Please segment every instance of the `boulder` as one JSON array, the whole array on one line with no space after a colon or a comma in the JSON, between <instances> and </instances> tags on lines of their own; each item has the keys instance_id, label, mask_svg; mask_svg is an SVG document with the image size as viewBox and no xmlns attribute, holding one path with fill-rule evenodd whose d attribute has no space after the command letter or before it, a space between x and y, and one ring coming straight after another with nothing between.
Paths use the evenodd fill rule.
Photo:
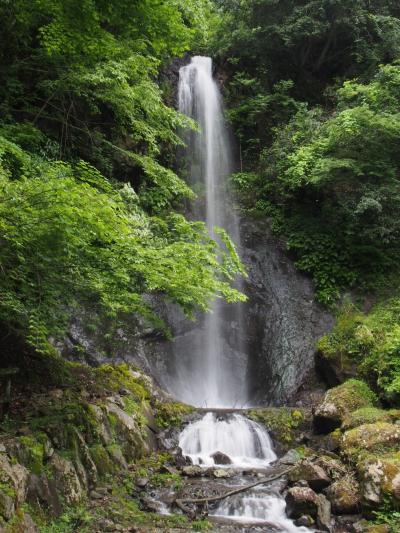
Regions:
<instances>
[{"instance_id":1,"label":"boulder","mask_svg":"<svg viewBox=\"0 0 400 533\"><path fill-rule=\"evenodd\" d=\"M190 477L198 477L202 476L204 472L203 470L200 466L196 465L190 465L192 466L187 466L183 467L182 472L185 476Z\"/></svg>"},{"instance_id":2,"label":"boulder","mask_svg":"<svg viewBox=\"0 0 400 533\"><path fill-rule=\"evenodd\" d=\"M374 424L366 424L345 432L342 439L341 449L348 459L356 461L359 460L360 454L365 452L374 453L380 453L394 449L399 449L400 445L400 425L392 424L385 422L379 422Z\"/></svg>"},{"instance_id":3,"label":"boulder","mask_svg":"<svg viewBox=\"0 0 400 533\"><path fill-rule=\"evenodd\" d=\"M286 511L289 517L294 519L298 519L302 516L307 515L317 519L318 511L318 498L316 493L311 488L303 487L293 487L288 490L285 498L286 504Z\"/></svg>"},{"instance_id":4,"label":"boulder","mask_svg":"<svg viewBox=\"0 0 400 533\"><path fill-rule=\"evenodd\" d=\"M288 476L290 481L293 483L297 482L301 480L305 480L312 489L317 492L321 491L328 486L331 482L331 480L326 473L322 467L307 460L303 460L294 467L290 472Z\"/></svg>"},{"instance_id":5,"label":"boulder","mask_svg":"<svg viewBox=\"0 0 400 533\"><path fill-rule=\"evenodd\" d=\"M232 460L225 454L221 452L218 451L211 455L211 457L216 465L227 465L232 464Z\"/></svg>"},{"instance_id":6,"label":"boulder","mask_svg":"<svg viewBox=\"0 0 400 533\"><path fill-rule=\"evenodd\" d=\"M332 506L332 510L335 514L344 515L356 514L360 511L361 502L360 489L358 484L352 477L345 477L334 482L327 490L326 495Z\"/></svg>"},{"instance_id":7,"label":"boulder","mask_svg":"<svg viewBox=\"0 0 400 533\"><path fill-rule=\"evenodd\" d=\"M340 461L339 457L335 456L321 455L315 460L315 464L321 467L325 471L332 481L339 480L337 479L342 479L344 475L348 474L348 467Z\"/></svg>"},{"instance_id":8,"label":"boulder","mask_svg":"<svg viewBox=\"0 0 400 533\"><path fill-rule=\"evenodd\" d=\"M360 483L362 500L363 504L369 507L377 507L386 499L390 498L395 505L400 504L400 452L392 452L394 453L384 454L377 456L372 455L360 461L357 465L357 471Z\"/></svg>"},{"instance_id":9,"label":"boulder","mask_svg":"<svg viewBox=\"0 0 400 533\"><path fill-rule=\"evenodd\" d=\"M291 449L280 459L280 463L289 465L293 465L297 463L302 460L302 456L303 457L301 453L295 449Z\"/></svg>"},{"instance_id":10,"label":"boulder","mask_svg":"<svg viewBox=\"0 0 400 533\"><path fill-rule=\"evenodd\" d=\"M352 379L328 391L325 396L323 401L316 409L314 415L314 428L317 433L327 434L340 427L348 414L363 407L373 407L376 402L375 395L363 381Z\"/></svg>"},{"instance_id":11,"label":"boulder","mask_svg":"<svg viewBox=\"0 0 400 533\"><path fill-rule=\"evenodd\" d=\"M315 522L315 521L311 516L307 515L304 515L302 516L296 520L294 522L297 527L305 527L309 528L313 526Z\"/></svg>"}]
</instances>

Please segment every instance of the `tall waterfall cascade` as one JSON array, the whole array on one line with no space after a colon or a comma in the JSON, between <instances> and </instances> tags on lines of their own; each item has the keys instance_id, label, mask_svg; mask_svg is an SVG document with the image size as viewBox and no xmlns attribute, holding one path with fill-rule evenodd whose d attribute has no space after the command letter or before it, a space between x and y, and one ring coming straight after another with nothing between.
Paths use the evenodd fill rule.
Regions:
<instances>
[{"instance_id":1,"label":"tall waterfall cascade","mask_svg":"<svg viewBox=\"0 0 400 533\"><path fill-rule=\"evenodd\" d=\"M210 235L219 240L214 227L221 227L227 230L236 245L240 248L239 225L227 184L228 178L232 171L231 163L232 159L228 132L224 119L223 110L219 88L212 75L212 60L207 57L194 57L190 64L180 69L179 94L179 108L182 113L192 118L198 123L200 131L187 134L185 138L186 148L182 158L187 167L188 181L198 194L198 200L193 207L195 215L205 220ZM223 316L226 306L217 301L213 304L212 312L205 317L203 325L198 330L192 344L190 356L178 359L177 374L172 392L182 400L193 405L203 407L242 407L247 404L247 388L246 369L234 364L232 354L239 350L243 353L244 349L240 346L242 335L237 331L243 322L240 316L241 304L235 304L230 312L231 322L238 326L225 333Z\"/></svg>"},{"instance_id":2,"label":"tall waterfall cascade","mask_svg":"<svg viewBox=\"0 0 400 533\"><path fill-rule=\"evenodd\" d=\"M239 483L242 469L265 469L277 459L268 432L260 425L234 410L248 405L249 401L245 366L235 359L235 353L246 353L239 341L244 337L238 331L242 322L240 314L240 304L234 306L234 311L229 313L230 321L225 319L226 306L217 301L194 334L183 353L176 353L176 372L169 388L171 393L180 400L192 405L210 409L202 418L189 424L180 434L179 445L183 453L192 463L200 466L237 469ZM239 227L232 199L227 186L232 160L228 132L224 121L223 110L219 88L212 75L212 60L206 57L194 57L190 64L180 69L179 96L179 107L181 112L194 119L199 124L199 131L185 135L186 148L182 158L186 165L188 181L200 198L192 207L193 217L205 220L210 235L218 239L214 227L222 227L228 232L240 250ZM308 529L296 526L285 516L285 503L278 489L268 488L255 489L244 494L229 498L210 511L210 515L218 519L264 526L272 524L273 530L289 533L305 533ZM230 408L233 412L225 412L220 408Z\"/></svg>"}]
</instances>

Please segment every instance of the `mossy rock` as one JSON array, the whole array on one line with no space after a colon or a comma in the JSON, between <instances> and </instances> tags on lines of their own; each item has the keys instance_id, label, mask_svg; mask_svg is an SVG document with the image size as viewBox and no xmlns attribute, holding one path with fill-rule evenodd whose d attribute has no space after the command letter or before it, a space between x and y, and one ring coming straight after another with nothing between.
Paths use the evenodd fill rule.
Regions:
<instances>
[{"instance_id":1,"label":"mossy rock","mask_svg":"<svg viewBox=\"0 0 400 533\"><path fill-rule=\"evenodd\" d=\"M309 410L303 409L293 409L284 407L280 408L271 407L263 409L254 409L249 412L248 416L255 421L260 423L265 426L272 435L275 442L279 444L283 452L291 447L296 437L297 432L308 427L311 422L311 414Z\"/></svg>"},{"instance_id":2,"label":"mossy rock","mask_svg":"<svg viewBox=\"0 0 400 533\"><path fill-rule=\"evenodd\" d=\"M106 448L103 445L99 444L91 447L90 450L90 454L100 476L105 476L105 475L114 473L119 469L119 465L116 461L112 459Z\"/></svg>"},{"instance_id":3,"label":"mossy rock","mask_svg":"<svg viewBox=\"0 0 400 533\"><path fill-rule=\"evenodd\" d=\"M156 415L155 419L158 426L161 428L180 427L184 422L184 417L194 412L194 408L180 402L157 402L155 407Z\"/></svg>"},{"instance_id":4,"label":"mossy rock","mask_svg":"<svg viewBox=\"0 0 400 533\"><path fill-rule=\"evenodd\" d=\"M400 448L400 425L392 424L385 422L378 422L374 424L366 424L345 432L342 439L341 446L341 450L344 455L353 462L357 462L365 453L386 453Z\"/></svg>"},{"instance_id":5,"label":"mossy rock","mask_svg":"<svg viewBox=\"0 0 400 533\"><path fill-rule=\"evenodd\" d=\"M328 391L325 396L321 404L317 407L314 417L314 424L315 430L319 433L329 433L337 428L341 426L346 416L355 411L367 407L374 407L377 403L377 398L365 382L358 380L351 379L343 384Z\"/></svg>"},{"instance_id":6,"label":"mossy rock","mask_svg":"<svg viewBox=\"0 0 400 533\"><path fill-rule=\"evenodd\" d=\"M378 507L384 502L391 502L395 506L400 505L400 451L390 453L375 455L370 454L360 461L357 465L357 472L360 483L363 502L367 507Z\"/></svg>"},{"instance_id":7,"label":"mossy rock","mask_svg":"<svg viewBox=\"0 0 400 533\"><path fill-rule=\"evenodd\" d=\"M386 411L375 407L363 407L346 415L343 421L342 426L342 430L349 430L360 426L366 424L371 424L379 422L385 422L390 423L393 421L393 417L391 416L390 411Z\"/></svg>"},{"instance_id":8,"label":"mossy rock","mask_svg":"<svg viewBox=\"0 0 400 533\"><path fill-rule=\"evenodd\" d=\"M357 481L350 476L345 476L333 483L326 491L326 496L331 503L333 512L340 515L347 514L355 514L359 512L361 505L360 489Z\"/></svg>"}]
</instances>

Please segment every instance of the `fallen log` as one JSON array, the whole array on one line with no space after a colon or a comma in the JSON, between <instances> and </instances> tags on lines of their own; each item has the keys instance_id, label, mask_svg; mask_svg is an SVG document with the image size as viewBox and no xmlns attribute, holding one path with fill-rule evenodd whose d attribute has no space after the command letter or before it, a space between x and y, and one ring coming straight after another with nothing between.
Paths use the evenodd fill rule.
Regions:
<instances>
[{"instance_id":1,"label":"fallen log","mask_svg":"<svg viewBox=\"0 0 400 533\"><path fill-rule=\"evenodd\" d=\"M206 504L216 502L237 494L241 493L256 487L263 484L269 483L278 479L282 477L291 471L293 467L285 470L273 476L268 477L251 484L243 486L227 492L221 495L201 498L192 498L176 499L175 502L176 505L183 510L186 510L185 504Z\"/></svg>"}]
</instances>

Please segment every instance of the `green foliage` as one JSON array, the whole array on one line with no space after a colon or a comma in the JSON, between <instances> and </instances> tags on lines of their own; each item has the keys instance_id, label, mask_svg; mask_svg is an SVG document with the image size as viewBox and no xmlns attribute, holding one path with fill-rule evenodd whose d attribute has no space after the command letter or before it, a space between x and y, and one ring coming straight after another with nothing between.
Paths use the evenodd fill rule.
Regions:
<instances>
[{"instance_id":1,"label":"green foliage","mask_svg":"<svg viewBox=\"0 0 400 533\"><path fill-rule=\"evenodd\" d=\"M384 524L389 526L389 533L397 533L400 528L400 511L393 508L393 503L388 499L384 503L381 510L377 511L374 511L375 523L378 525Z\"/></svg>"},{"instance_id":2,"label":"green foliage","mask_svg":"<svg viewBox=\"0 0 400 533\"><path fill-rule=\"evenodd\" d=\"M271 139L271 127L287 120L297 107L296 100L306 101L312 103L329 103L329 95L324 96L324 89L345 79L361 75L366 77L372 73L380 63L387 63L400 55L400 10L397 2L390 0L376 2L339 0L305 0L294 2L286 0L216 0L219 10L219 19L214 36L213 49L225 64L230 76L227 93L235 128L239 135L244 134L242 141L246 165L253 169L259 148Z\"/></svg>"},{"instance_id":3,"label":"green foliage","mask_svg":"<svg viewBox=\"0 0 400 533\"><path fill-rule=\"evenodd\" d=\"M15 144L0 137L0 225L2 237L0 286L2 294L0 306L0 319L22 332L37 349L46 350L48 335L61 335L69 313L89 303L116 320L121 313L139 313L151 319L152 312L142 298L142 293L162 293L179 304L190 315L196 307L206 310L214 297L222 296L233 302L241 296L228 284L238 270L237 256L229 250L222 251L206 235L203 223L188 223L181 215L171 214L162 218L148 216L135 199L135 193L129 185L115 187L90 165L83 162L73 165L62 162L47 162L30 156Z\"/></svg>"},{"instance_id":4,"label":"green foliage","mask_svg":"<svg viewBox=\"0 0 400 533\"><path fill-rule=\"evenodd\" d=\"M319 348L324 356L338 361L347 366L353 365L361 375L376 383L381 393L387 401L398 404L400 397L400 347L399 302L398 298L386 299L375 305L368 314L361 313L355 306L348 305L342 308L335 328L332 333L323 338L319 344Z\"/></svg>"},{"instance_id":5,"label":"green foliage","mask_svg":"<svg viewBox=\"0 0 400 533\"><path fill-rule=\"evenodd\" d=\"M270 431L271 431L275 439L279 441L281 445L290 445L294 442L296 435L296 430L309 420L306 412L301 410L286 408L287 407L275 408L272 407L268 408L250 410L250 417L257 421L262 423Z\"/></svg>"},{"instance_id":6,"label":"green foliage","mask_svg":"<svg viewBox=\"0 0 400 533\"><path fill-rule=\"evenodd\" d=\"M70 507L58 518L51 522L40 526L40 533L69 533L72 531L79 531L83 533L89 533L91 529L90 526L94 519L93 517L85 505Z\"/></svg>"},{"instance_id":7,"label":"green foliage","mask_svg":"<svg viewBox=\"0 0 400 533\"><path fill-rule=\"evenodd\" d=\"M369 288L383 274L397 269L399 253L400 231L399 221L400 201L399 171L400 165L398 146L400 139L399 115L400 111L400 67L396 64L382 67L370 83L346 82L337 93L337 110L329 115L318 108L310 110L303 105L287 126L277 129L273 144L262 152L258 173L240 174L235 183L243 190L245 200L275 220L275 229L287 235L287 245L297 259L297 267L313 276L319 300L326 304L332 304L343 289L356 284Z\"/></svg>"},{"instance_id":8,"label":"green foliage","mask_svg":"<svg viewBox=\"0 0 400 533\"><path fill-rule=\"evenodd\" d=\"M156 421L160 428L178 427L182 425L185 416L193 412L193 408L184 404L176 402L172 403L156 402Z\"/></svg>"},{"instance_id":9,"label":"green foliage","mask_svg":"<svg viewBox=\"0 0 400 533\"><path fill-rule=\"evenodd\" d=\"M182 143L177 130L194 127L193 122L166 105L157 77L171 59L187 51L194 39L201 45L207 33L207 18L211 8L210 2L143 0L134 3L121 0L112 3L68 0L17 0L0 4L3 38L0 47L0 105L2 119L0 123L0 227L1 241L0 264L0 321L24 336L38 350L49 352L48 339L62 336L69 316L81 307L89 306L115 323L122 314L136 313L156 320L142 294L161 294L180 305L189 316L197 309L206 310L214 298L221 297L233 302L241 297L230 285L242 267L227 237L222 250L207 236L204 224L190 223L171 210L184 198L193 197L193 192L171 169L171 160L177 146Z\"/></svg>"}]
</instances>

